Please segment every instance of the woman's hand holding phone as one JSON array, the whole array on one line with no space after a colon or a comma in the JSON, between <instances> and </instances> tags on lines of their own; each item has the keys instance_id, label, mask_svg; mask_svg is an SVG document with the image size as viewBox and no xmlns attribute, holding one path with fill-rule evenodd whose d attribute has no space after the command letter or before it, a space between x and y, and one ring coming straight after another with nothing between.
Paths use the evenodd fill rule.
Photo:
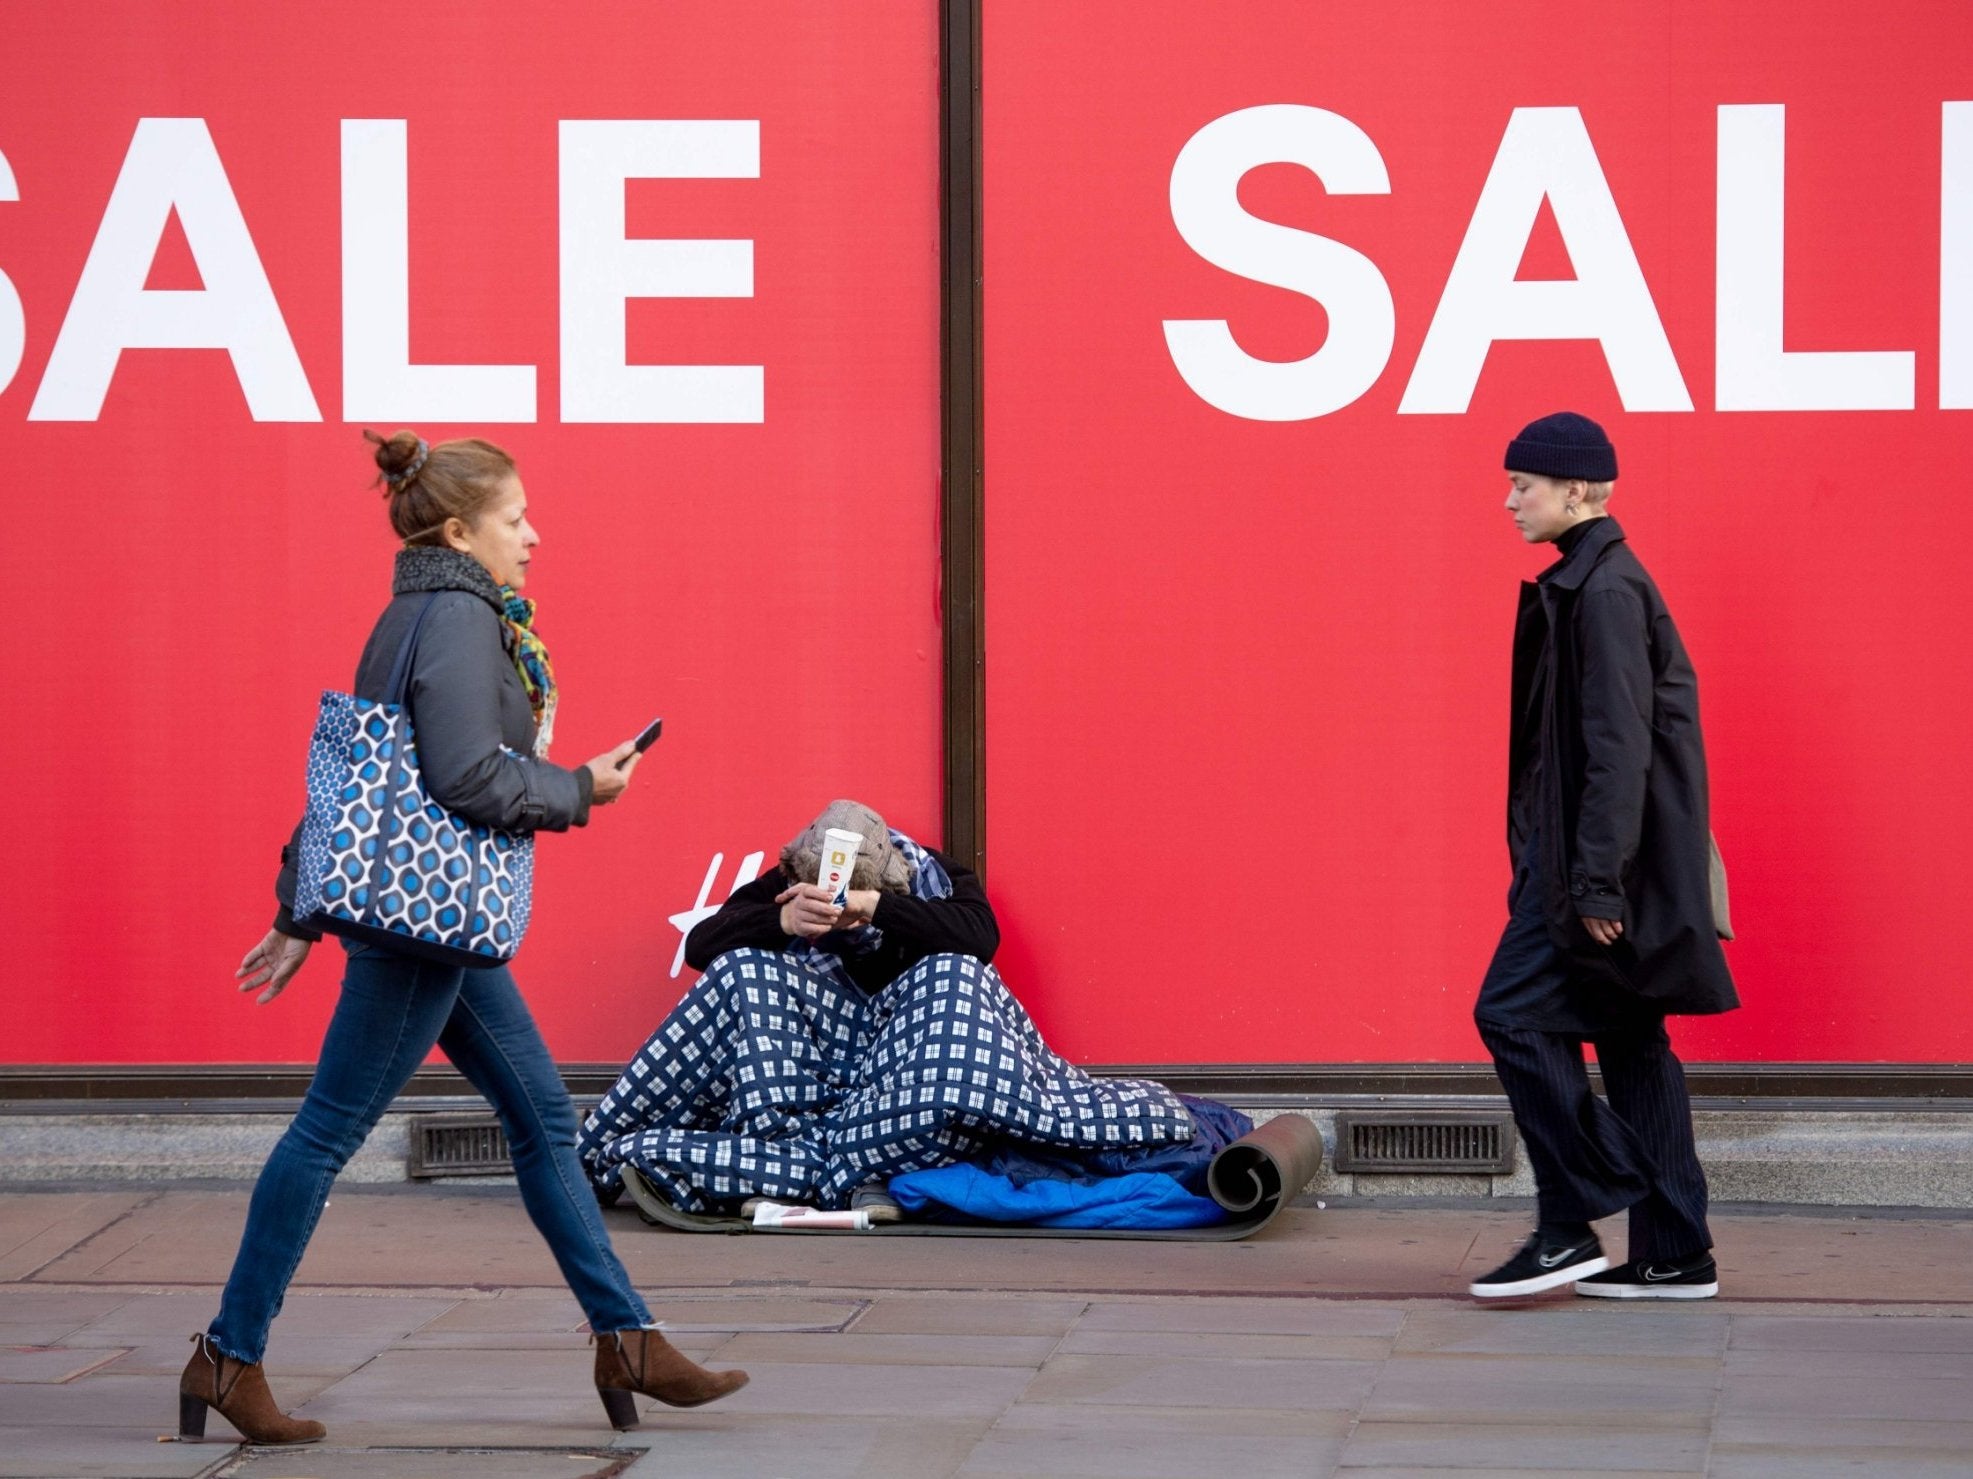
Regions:
<instances>
[{"instance_id":1,"label":"woman's hand holding phone","mask_svg":"<svg viewBox=\"0 0 1973 1479\"><path fill-rule=\"evenodd\" d=\"M618 798L627 788L641 757L633 741L627 741L586 763L592 778L592 806L606 805Z\"/></svg>"},{"instance_id":2,"label":"woman's hand holding phone","mask_svg":"<svg viewBox=\"0 0 1973 1479\"><path fill-rule=\"evenodd\" d=\"M625 790L641 756L659 738L664 720L660 717L649 724L634 738L586 764L593 777L592 806L607 804L617 798Z\"/></svg>"}]
</instances>

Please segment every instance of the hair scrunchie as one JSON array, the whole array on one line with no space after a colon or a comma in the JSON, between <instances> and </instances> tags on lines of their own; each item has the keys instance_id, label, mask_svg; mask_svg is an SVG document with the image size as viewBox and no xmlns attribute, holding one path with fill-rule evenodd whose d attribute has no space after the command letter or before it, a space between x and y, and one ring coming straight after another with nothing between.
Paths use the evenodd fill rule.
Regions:
<instances>
[{"instance_id":1,"label":"hair scrunchie","mask_svg":"<svg viewBox=\"0 0 1973 1479\"><path fill-rule=\"evenodd\" d=\"M414 459L395 475L386 474L386 480L394 490L403 487L416 477L426 463L429 452L429 444L425 439L419 438L417 444L417 453Z\"/></svg>"}]
</instances>

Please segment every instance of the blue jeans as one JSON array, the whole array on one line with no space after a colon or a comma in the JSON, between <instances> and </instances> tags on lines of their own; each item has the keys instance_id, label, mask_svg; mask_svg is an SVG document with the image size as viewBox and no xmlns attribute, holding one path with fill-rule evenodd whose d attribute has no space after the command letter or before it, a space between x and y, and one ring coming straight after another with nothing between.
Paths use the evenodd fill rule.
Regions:
<instances>
[{"instance_id":1,"label":"blue jeans","mask_svg":"<svg viewBox=\"0 0 1973 1479\"><path fill-rule=\"evenodd\" d=\"M651 1316L610 1245L597 1202L575 1154L576 1114L542 1038L507 968L464 971L367 945L343 944L350 958L316 1071L299 1112L268 1159L255 1187L240 1248L209 1335L223 1352L241 1361L260 1362L270 1328L340 1170L364 1140L435 1043L497 1110L509 1142L523 1202L595 1331L646 1326Z\"/></svg>"}]
</instances>

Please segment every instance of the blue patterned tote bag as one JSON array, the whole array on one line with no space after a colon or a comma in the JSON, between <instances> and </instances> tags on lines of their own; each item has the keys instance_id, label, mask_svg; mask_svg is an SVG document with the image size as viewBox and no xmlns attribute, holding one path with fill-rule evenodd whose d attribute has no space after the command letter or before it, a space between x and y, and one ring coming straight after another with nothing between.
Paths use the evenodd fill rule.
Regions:
<instances>
[{"instance_id":1,"label":"blue patterned tote bag","mask_svg":"<svg viewBox=\"0 0 1973 1479\"><path fill-rule=\"evenodd\" d=\"M411 721L405 707L413 651L436 592L421 609L395 659L385 702L324 690L310 746L295 916L305 926L467 969L504 964L516 954L529 922L534 838L468 822L431 799L423 784Z\"/></svg>"}]
</instances>

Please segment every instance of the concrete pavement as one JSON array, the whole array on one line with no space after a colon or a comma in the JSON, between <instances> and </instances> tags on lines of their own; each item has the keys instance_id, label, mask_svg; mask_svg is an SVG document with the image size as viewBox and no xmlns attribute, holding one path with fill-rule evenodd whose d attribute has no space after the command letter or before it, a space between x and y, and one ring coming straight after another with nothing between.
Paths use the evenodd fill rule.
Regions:
<instances>
[{"instance_id":1,"label":"concrete pavement","mask_svg":"<svg viewBox=\"0 0 1973 1479\"><path fill-rule=\"evenodd\" d=\"M1451 1473L1931 1478L1973 1473L1973 1219L1943 1214L1723 1210L1716 1220L1725 1298L1687 1306L1548 1298L1515 1310L1474 1306L1463 1283L1511 1251L1528 1226L1525 1212L1478 1206L1295 1208L1260 1238L1239 1245L685 1234L649 1230L627 1211L608 1214L622 1256L677 1342L714 1365L745 1365L753 1384L721 1405L682 1414L647 1402L641 1431L615 1435L591 1387L583 1319L508 1186L339 1188L276 1326L267 1369L283 1404L330 1426L326 1446L286 1451L158 1442L175 1424L174 1377L213 1306L245 1213L245 1187L0 1190L0 1476L239 1476L243 1479L598 1479L607 1476L1183 1479L1220 1475L1379 1478Z\"/></svg>"}]
</instances>

